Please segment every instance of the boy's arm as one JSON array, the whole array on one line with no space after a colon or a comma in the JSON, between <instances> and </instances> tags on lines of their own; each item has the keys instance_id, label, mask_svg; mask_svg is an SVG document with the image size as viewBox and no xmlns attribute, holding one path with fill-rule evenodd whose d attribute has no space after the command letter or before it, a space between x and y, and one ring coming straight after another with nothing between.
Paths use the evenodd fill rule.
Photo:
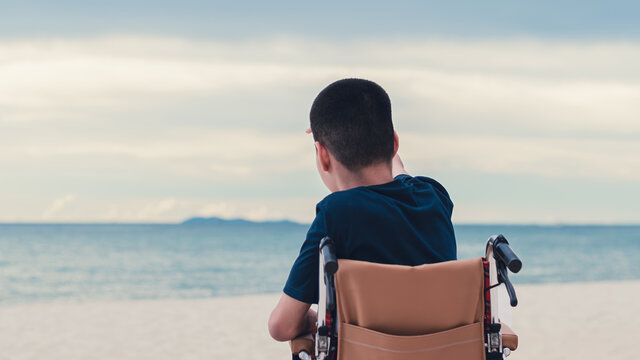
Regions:
<instances>
[{"instance_id":1,"label":"boy's arm","mask_svg":"<svg viewBox=\"0 0 640 360\"><path fill-rule=\"evenodd\" d=\"M402 161L397 153L396 154L392 160L392 175L394 179L397 176L402 174L409 175L407 171L405 169Z\"/></svg>"},{"instance_id":2,"label":"boy's arm","mask_svg":"<svg viewBox=\"0 0 640 360\"><path fill-rule=\"evenodd\" d=\"M314 332L317 319L317 312L310 308L310 304L299 301L283 293L278 303L272 312L269 319L268 326L270 334L276 341L287 341L295 338L299 335Z\"/></svg>"}]
</instances>

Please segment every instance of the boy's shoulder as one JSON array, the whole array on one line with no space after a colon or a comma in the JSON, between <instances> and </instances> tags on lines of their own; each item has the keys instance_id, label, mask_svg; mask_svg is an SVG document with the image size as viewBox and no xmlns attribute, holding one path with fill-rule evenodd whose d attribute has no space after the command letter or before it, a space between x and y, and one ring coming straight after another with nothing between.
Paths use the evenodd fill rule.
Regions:
<instances>
[{"instance_id":1,"label":"boy's shoulder","mask_svg":"<svg viewBox=\"0 0 640 360\"><path fill-rule=\"evenodd\" d=\"M338 191L330 194L317 204L316 212L324 211L331 212L337 211L341 213L349 212L359 210L372 203L376 203L381 200L390 198L401 201L410 194L419 193L427 197L431 194L436 196L443 202L448 205L453 206L447 190L438 182L432 178L421 176L413 176L402 174L395 177L393 181L388 183L370 186L362 186L342 191ZM411 196L414 201L416 196Z\"/></svg>"},{"instance_id":2,"label":"boy's shoulder","mask_svg":"<svg viewBox=\"0 0 640 360\"><path fill-rule=\"evenodd\" d=\"M447 191L444 186L434 179L429 177L423 176L416 176L414 177L407 174L400 174L393 179L405 183L410 184L416 186L429 186L440 195L450 201L450 197Z\"/></svg>"}]
</instances>

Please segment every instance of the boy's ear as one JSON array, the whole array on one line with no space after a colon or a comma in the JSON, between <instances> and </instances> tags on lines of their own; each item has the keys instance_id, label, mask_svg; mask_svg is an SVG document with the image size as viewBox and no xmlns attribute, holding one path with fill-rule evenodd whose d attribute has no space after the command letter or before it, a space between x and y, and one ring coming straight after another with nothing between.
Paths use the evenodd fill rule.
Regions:
<instances>
[{"instance_id":1,"label":"boy's ear","mask_svg":"<svg viewBox=\"0 0 640 360\"><path fill-rule=\"evenodd\" d=\"M394 131L394 148L393 155L394 157L397 153L399 148L399 139L398 135L396 131Z\"/></svg>"},{"instance_id":2,"label":"boy's ear","mask_svg":"<svg viewBox=\"0 0 640 360\"><path fill-rule=\"evenodd\" d=\"M331 161L329 153L327 148L319 142L317 140L315 143L319 164L322 170L324 171L328 171L330 167L331 163Z\"/></svg>"}]
</instances>

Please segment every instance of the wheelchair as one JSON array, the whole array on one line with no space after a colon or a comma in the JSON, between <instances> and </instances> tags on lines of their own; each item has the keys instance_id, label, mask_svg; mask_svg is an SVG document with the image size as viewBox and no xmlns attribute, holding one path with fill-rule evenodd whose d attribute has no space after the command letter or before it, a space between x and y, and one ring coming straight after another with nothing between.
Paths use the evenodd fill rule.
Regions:
<instances>
[{"instance_id":1,"label":"wheelchair","mask_svg":"<svg viewBox=\"0 0 640 360\"><path fill-rule=\"evenodd\" d=\"M512 250L505 236L496 235L489 238L484 257L413 266L379 264L355 260L337 259L333 242L329 237L323 238L319 246L319 292L317 332L290 341L293 360L359 360L363 359L410 360L452 359L457 360L496 360L505 358L518 347L518 337L507 324L510 320L510 307L515 307L518 302L514 288L508 276L509 271L518 273L523 263Z\"/></svg>"}]
</instances>

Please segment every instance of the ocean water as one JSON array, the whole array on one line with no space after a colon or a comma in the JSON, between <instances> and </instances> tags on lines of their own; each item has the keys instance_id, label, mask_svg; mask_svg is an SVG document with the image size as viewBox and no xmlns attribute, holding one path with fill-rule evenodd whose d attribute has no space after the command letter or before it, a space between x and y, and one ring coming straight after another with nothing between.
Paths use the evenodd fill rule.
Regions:
<instances>
[{"instance_id":1,"label":"ocean water","mask_svg":"<svg viewBox=\"0 0 640 360\"><path fill-rule=\"evenodd\" d=\"M42 302L182 298L195 298L280 292L306 233L307 226L288 223L256 224L219 223L215 224L162 224L144 225L100 224L72 225L0 224L0 303L8 304ZM525 226L503 225L458 225L456 229L459 259L482 256L487 238L492 234L503 233L523 262L522 272L510 276L515 284L571 282L640 279L640 226Z\"/></svg>"}]
</instances>

